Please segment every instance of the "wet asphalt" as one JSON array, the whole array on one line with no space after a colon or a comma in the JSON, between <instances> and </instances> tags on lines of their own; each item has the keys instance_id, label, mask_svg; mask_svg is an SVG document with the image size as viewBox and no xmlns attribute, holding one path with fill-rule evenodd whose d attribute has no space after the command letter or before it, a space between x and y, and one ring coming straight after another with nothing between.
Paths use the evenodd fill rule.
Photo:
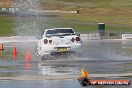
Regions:
<instances>
[{"instance_id":1,"label":"wet asphalt","mask_svg":"<svg viewBox=\"0 0 132 88\"><path fill-rule=\"evenodd\" d=\"M81 76L81 68L84 67L91 75L94 74L115 74L128 73L132 73L132 68L131 70L132 64L131 51L132 49L130 48L132 43L130 42L125 43L121 41L115 42L103 41L99 42L95 41L87 41L89 42L84 42L82 48L82 53L79 55L73 55L53 57L46 60L42 60L42 59L36 56L35 52L36 46L36 42L31 42L29 43L25 42L9 43L5 43L4 46L5 50L0 52L0 77L4 77L5 78L0 78L0 82L1 88L52 88L82 88L78 81L76 79L77 76ZM118 76L114 77L90 77L90 79L132 79L132 76L127 75L127 76L122 77ZM102 86L99 88L131 88L131 86ZM31 57L30 61L26 61L26 57L27 51L29 51ZM14 57L13 50L15 46L17 50L17 53L15 59ZM50 76L50 74L53 78L53 79L46 79L46 76ZM88 86L88 88L97 88L97 86ZM31 80L30 78L28 79L23 77L31 77ZM63 75L64 76L66 77L62 79ZM35 77L39 77L36 80ZM54 79L55 77L59 77L56 79ZM62 76L60 79L58 78Z\"/></svg>"}]
</instances>

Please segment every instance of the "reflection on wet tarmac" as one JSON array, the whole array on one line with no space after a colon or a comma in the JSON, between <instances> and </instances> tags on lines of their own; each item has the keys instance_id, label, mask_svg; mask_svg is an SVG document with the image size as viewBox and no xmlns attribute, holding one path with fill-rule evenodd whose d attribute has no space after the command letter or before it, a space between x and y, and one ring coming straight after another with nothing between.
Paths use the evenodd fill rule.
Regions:
<instances>
[{"instance_id":1,"label":"reflection on wet tarmac","mask_svg":"<svg viewBox=\"0 0 132 88\"><path fill-rule=\"evenodd\" d=\"M9 86L13 87L15 87L10 85L15 84L17 88L19 82L20 83L24 83L28 81L25 80L29 80L27 85L22 85L18 88L24 87L29 88L34 88L43 86L46 87L50 88L51 86L50 85L52 82L56 84L54 88L62 87L64 85L66 86L63 88L69 88L69 84L72 87L80 88L80 86L76 79L81 73L81 68L84 67L89 73L91 78L97 77L110 78L119 78L118 75L123 77L120 77L125 78L132 79L132 68L131 70L132 65L131 58L131 54L126 56L127 55L123 53L127 53L126 51L122 50L122 43L121 41L117 42L96 42L98 43L91 41L93 42L89 42L82 47L83 53L82 51L82 55L79 57L75 57L61 58L54 58L42 61L40 58L36 57L35 52L36 43L16 43L17 52L18 52L16 56L13 56L13 47L14 43L12 44L6 43L5 46L5 50L2 52L0 52L0 80L1 80L0 84L5 88L9 87ZM25 53L26 53L28 49L30 49L31 57L31 61L25 61ZM22 81L11 81L13 80L24 80ZM52 81L49 81L45 79L52 79ZM61 81L59 81L61 84L58 83L59 77ZM109 76L113 74L113 77ZM33 84L30 87L29 84ZM63 84L64 80L66 83ZM7 86L7 87L3 85L6 84ZM105 87L108 88L112 88L110 87ZM25 76L25 79L21 79L24 78ZM71 79L73 80L68 80ZM33 80L35 81L30 81ZM97 87L92 87L95 88Z\"/></svg>"}]
</instances>

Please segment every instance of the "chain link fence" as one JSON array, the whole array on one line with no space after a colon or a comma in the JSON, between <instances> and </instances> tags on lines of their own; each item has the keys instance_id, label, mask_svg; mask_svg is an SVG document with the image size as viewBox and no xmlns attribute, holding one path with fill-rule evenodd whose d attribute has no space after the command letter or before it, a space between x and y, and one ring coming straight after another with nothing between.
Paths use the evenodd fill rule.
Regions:
<instances>
[{"instance_id":1,"label":"chain link fence","mask_svg":"<svg viewBox=\"0 0 132 88\"><path fill-rule=\"evenodd\" d=\"M121 39L122 37L122 32L120 31L111 31L107 30L109 31L105 31L104 35L101 35L100 33L101 38L104 39Z\"/></svg>"},{"instance_id":2,"label":"chain link fence","mask_svg":"<svg viewBox=\"0 0 132 88\"><path fill-rule=\"evenodd\" d=\"M104 39L122 39L122 34L132 34L131 32L121 31L117 30L119 31L107 30L105 32L99 33L98 31L94 31L88 32L85 34L80 34L82 39L85 40L91 40Z\"/></svg>"}]
</instances>

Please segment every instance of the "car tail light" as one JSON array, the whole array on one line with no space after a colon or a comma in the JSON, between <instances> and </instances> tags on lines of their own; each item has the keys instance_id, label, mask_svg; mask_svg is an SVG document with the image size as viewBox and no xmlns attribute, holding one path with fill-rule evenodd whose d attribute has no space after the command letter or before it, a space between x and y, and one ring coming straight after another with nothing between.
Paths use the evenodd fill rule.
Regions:
<instances>
[{"instance_id":1,"label":"car tail light","mask_svg":"<svg viewBox=\"0 0 132 88\"><path fill-rule=\"evenodd\" d=\"M52 40L49 40L50 45L52 42Z\"/></svg>"},{"instance_id":2,"label":"car tail light","mask_svg":"<svg viewBox=\"0 0 132 88\"><path fill-rule=\"evenodd\" d=\"M70 40L73 42L76 40L73 38Z\"/></svg>"},{"instance_id":3,"label":"car tail light","mask_svg":"<svg viewBox=\"0 0 132 88\"><path fill-rule=\"evenodd\" d=\"M46 39L44 39L44 44L47 44L48 42L48 40Z\"/></svg>"},{"instance_id":4,"label":"car tail light","mask_svg":"<svg viewBox=\"0 0 132 88\"><path fill-rule=\"evenodd\" d=\"M76 37L76 40L77 42L81 40L80 37Z\"/></svg>"}]
</instances>

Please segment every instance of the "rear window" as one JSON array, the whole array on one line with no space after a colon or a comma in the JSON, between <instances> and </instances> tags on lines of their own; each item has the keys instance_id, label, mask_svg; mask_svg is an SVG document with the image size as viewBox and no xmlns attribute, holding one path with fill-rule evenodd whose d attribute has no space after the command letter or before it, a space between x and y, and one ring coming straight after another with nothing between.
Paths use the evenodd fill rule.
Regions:
<instances>
[{"instance_id":1,"label":"rear window","mask_svg":"<svg viewBox=\"0 0 132 88\"><path fill-rule=\"evenodd\" d=\"M54 34L63 33L67 33L71 34L75 32L71 29L56 29L54 30L49 30L45 33L48 34Z\"/></svg>"}]
</instances>

